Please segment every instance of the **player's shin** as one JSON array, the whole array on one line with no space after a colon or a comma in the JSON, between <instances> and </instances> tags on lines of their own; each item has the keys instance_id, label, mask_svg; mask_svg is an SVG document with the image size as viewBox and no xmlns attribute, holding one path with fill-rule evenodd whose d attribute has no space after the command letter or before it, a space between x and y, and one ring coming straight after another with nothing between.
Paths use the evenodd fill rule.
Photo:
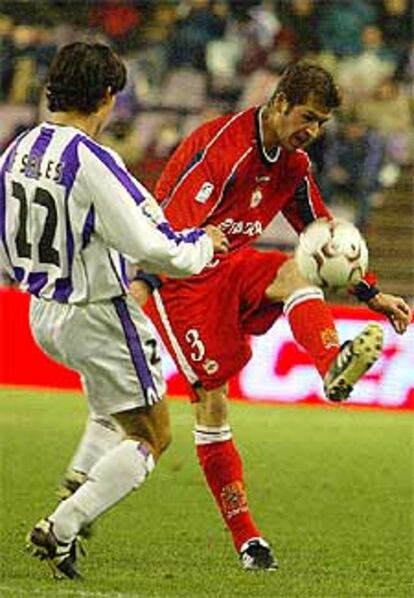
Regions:
<instances>
[{"instance_id":1,"label":"player's shin","mask_svg":"<svg viewBox=\"0 0 414 598\"><path fill-rule=\"evenodd\" d=\"M340 347L338 336L332 314L330 309L324 301L323 291L317 287L306 287L291 294L284 303L284 312L288 319L294 338L308 353L313 360L319 373L323 378L339 351Z\"/></svg>"},{"instance_id":2,"label":"player's shin","mask_svg":"<svg viewBox=\"0 0 414 598\"><path fill-rule=\"evenodd\" d=\"M69 498L61 503L49 518L53 523L56 536L61 542L69 542L74 538L82 526L93 521L100 515L118 502L133 490L142 484L155 465L154 459L146 444L130 439L125 439L117 446L104 455L91 470L85 483Z\"/></svg>"},{"instance_id":3,"label":"player's shin","mask_svg":"<svg viewBox=\"0 0 414 598\"><path fill-rule=\"evenodd\" d=\"M228 425L216 427L196 425L194 432L195 441L198 458L208 484L224 520L232 535L233 542L238 552L244 543L250 539L260 537L261 535L250 514L248 505L243 476L243 470L241 458L233 442L231 431Z\"/></svg>"}]
</instances>

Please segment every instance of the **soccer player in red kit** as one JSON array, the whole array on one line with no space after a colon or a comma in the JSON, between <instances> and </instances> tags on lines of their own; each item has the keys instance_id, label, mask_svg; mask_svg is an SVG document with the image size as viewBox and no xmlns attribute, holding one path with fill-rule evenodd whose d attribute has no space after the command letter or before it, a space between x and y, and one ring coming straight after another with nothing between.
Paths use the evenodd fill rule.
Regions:
<instances>
[{"instance_id":1,"label":"soccer player in red kit","mask_svg":"<svg viewBox=\"0 0 414 598\"><path fill-rule=\"evenodd\" d=\"M269 103L237 114L220 117L198 128L178 148L167 165L156 187L155 194L175 228L216 225L226 233L230 244L230 254L218 256L198 275L179 280L168 278L161 283L147 272L140 272L136 281L131 283L131 291L140 303L145 303L150 287L153 292L146 305L147 311L188 383L195 410L196 423L194 432L197 454L208 484L231 534L244 569L274 569L277 565L270 548L250 515L244 484L242 465L227 419L227 381L245 365L250 357L249 334L264 334L283 312L288 318L294 337L309 353L324 381L325 393L330 400L346 400L356 382L377 358L382 347L382 329L371 323L352 341L348 341L341 347L330 310L324 301L322 289L310 285L301 277L293 258L279 251L261 252L250 245L280 211L298 233L317 217L330 217L312 177L309 160L303 148L315 138L340 102L339 93L330 75L320 67L304 63L286 69ZM382 293L367 282L359 282L354 293L374 310L386 314L397 332L404 333L410 320L410 310L402 298Z\"/></svg>"},{"instance_id":2,"label":"soccer player in red kit","mask_svg":"<svg viewBox=\"0 0 414 598\"><path fill-rule=\"evenodd\" d=\"M227 419L226 382L244 366L251 356L248 335L264 333L283 312L287 316L295 339L307 350L324 380L325 393L330 400L345 400L356 381L378 357L382 343L382 332L378 325L369 325L357 338L341 347L330 310L324 302L321 289L309 285L300 277L294 259L278 251L261 252L249 246L280 211L297 232L318 217L330 217L311 174L309 159L304 149L319 133L322 126L340 104L339 93L330 75L319 66L298 63L284 73L271 100L261 108L253 107L241 113L220 117L200 127L183 141L168 163L156 187L155 194L175 228L216 224L226 233L230 243L230 253L216 258L201 274L182 280L167 279L153 294L147 305L149 314L190 387L196 415L195 441L200 464L223 517L231 532L244 568L275 568L275 561L267 544L250 516L244 486L241 460L233 441ZM382 293L367 283L361 281L355 289L356 295L374 310L387 314L397 332L403 333L408 325L410 311L403 299Z\"/></svg>"}]
</instances>

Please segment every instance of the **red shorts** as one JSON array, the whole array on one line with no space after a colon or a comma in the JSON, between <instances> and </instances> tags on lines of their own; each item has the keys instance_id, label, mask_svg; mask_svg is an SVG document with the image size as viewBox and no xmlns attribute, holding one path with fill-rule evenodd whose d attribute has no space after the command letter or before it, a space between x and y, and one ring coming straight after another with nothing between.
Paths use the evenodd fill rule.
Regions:
<instances>
[{"instance_id":1,"label":"red shorts","mask_svg":"<svg viewBox=\"0 0 414 598\"><path fill-rule=\"evenodd\" d=\"M192 389L199 387L209 390L222 386L247 363L252 355L248 337L265 333L282 313L282 304L270 303L264 296L265 291L288 256L278 251L261 251L248 247L224 257L216 266L207 268L199 275L183 280L169 279L152 297L146 304L145 310L156 326L167 348ZM192 392L192 400L197 400L196 394Z\"/></svg>"}]
</instances>

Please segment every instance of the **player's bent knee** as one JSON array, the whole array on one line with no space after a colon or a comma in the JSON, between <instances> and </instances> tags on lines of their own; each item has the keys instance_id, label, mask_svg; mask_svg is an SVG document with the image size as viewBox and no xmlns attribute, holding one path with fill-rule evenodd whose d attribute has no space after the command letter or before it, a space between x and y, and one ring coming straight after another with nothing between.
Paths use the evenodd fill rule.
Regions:
<instances>
[{"instance_id":1,"label":"player's bent knee","mask_svg":"<svg viewBox=\"0 0 414 598\"><path fill-rule=\"evenodd\" d=\"M266 298L273 302L282 303L294 292L310 285L300 273L295 260L293 257L287 260L279 269L275 278L265 291Z\"/></svg>"},{"instance_id":2,"label":"player's bent knee","mask_svg":"<svg viewBox=\"0 0 414 598\"><path fill-rule=\"evenodd\" d=\"M151 451L156 461L170 444L172 439L171 432L168 409L165 401L162 401L149 408L138 408L113 415L123 428L128 438L144 443Z\"/></svg>"},{"instance_id":3,"label":"player's bent knee","mask_svg":"<svg viewBox=\"0 0 414 598\"><path fill-rule=\"evenodd\" d=\"M152 419L156 434L157 456L158 458L168 447L172 441L172 437L169 414L166 400L164 400L153 407L152 415Z\"/></svg>"}]
</instances>

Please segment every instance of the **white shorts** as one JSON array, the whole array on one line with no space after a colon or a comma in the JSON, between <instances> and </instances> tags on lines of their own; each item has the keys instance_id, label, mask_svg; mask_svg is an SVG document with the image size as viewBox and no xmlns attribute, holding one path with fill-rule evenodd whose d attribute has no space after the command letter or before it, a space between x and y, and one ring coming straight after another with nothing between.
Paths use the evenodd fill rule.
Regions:
<instances>
[{"instance_id":1,"label":"white shorts","mask_svg":"<svg viewBox=\"0 0 414 598\"><path fill-rule=\"evenodd\" d=\"M149 407L162 399L165 392L165 384L162 373L159 348L146 316L131 297L121 297L108 301L93 303L81 306L65 304L32 297L30 308L30 323L35 339L42 349L55 360L79 372L90 404L90 408L96 415L109 415L139 407Z\"/></svg>"}]
</instances>

